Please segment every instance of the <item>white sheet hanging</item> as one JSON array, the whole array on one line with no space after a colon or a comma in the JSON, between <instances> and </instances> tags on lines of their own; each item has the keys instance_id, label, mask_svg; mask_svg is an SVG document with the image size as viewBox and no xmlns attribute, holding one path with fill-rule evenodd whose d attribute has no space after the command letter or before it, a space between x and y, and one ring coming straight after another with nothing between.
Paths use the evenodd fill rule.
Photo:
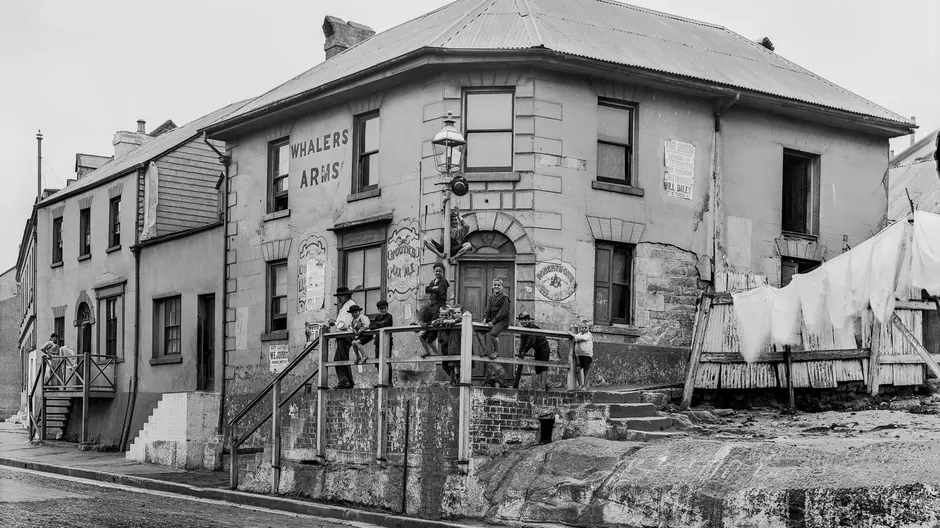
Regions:
<instances>
[{"instance_id":1,"label":"white sheet hanging","mask_svg":"<svg viewBox=\"0 0 940 528\"><path fill-rule=\"evenodd\" d=\"M768 286L762 286L746 292L732 294L733 300L733 310L735 315L740 343L741 353L746 363L751 363L757 360L763 348L769 343L771 335L771 312Z\"/></svg>"},{"instance_id":2,"label":"white sheet hanging","mask_svg":"<svg viewBox=\"0 0 940 528\"><path fill-rule=\"evenodd\" d=\"M828 327L830 320L826 305L827 284L826 279L826 271L821 267L804 274L794 275L790 284L795 286L798 292L803 324L808 334L819 337L823 335L823 330Z\"/></svg>"},{"instance_id":3,"label":"white sheet hanging","mask_svg":"<svg viewBox=\"0 0 940 528\"><path fill-rule=\"evenodd\" d=\"M914 212L912 263L912 284L915 288L924 289L931 295L940 295L940 215L933 214L921 211Z\"/></svg>"},{"instance_id":4,"label":"white sheet hanging","mask_svg":"<svg viewBox=\"0 0 940 528\"><path fill-rule=\"evenodd\" d=\"M907 221L901 221L889 227L875 239L871 260L870 289L870 303L873 314L879 322L884 323L892 316L896 302L896 297L907 298L910 284L910 271L904 272L905 268L909 271L911 258L910 243L911 230Z\"/></svg>"},{"instance_id":5,"label":"white sheet hanging","mask_svg":"<svg viewBox=\"0 0 940 528\"><path fill-rule=\"evenodd\" d=\"M792 282L783 288L768 288L768 295L771 317L771 342L775 345L779 346L800 344L802 340L800 329L800 299L797 287Z\"/></svg>"},{"instance_id":6,"label":"white sheet hanging","mask_svg":"<svg viewBox=\"0 0 940 528\"><path fill-rule=\"evenodd\" d=\"M828 261L820 268L825 272L827 288L825 293L827 310L833 329L843 329L849 321L845 313L846 300L850 294L848 285L849 263L850 257L848 253L844 253Z\"/></svg>"}]
</instances>

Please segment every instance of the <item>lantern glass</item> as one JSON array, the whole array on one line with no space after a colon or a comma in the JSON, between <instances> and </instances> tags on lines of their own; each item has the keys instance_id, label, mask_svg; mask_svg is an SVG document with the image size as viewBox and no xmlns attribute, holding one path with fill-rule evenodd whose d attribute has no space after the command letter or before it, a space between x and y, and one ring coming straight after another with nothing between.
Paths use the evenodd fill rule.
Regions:
<instances>
[{"instance_id":1,"label":"lantern glass","mask_svg":"<svg viewBox=\"0 0 940 528\"><path fill-rule=\"evenodd\" d=\"M466 142L463 137L454 125L455 121L451 117L449 112L448 118L444 120L444 125L441 131L437 134L432 142L438 172L445 174L459 170L462 154L462 150Z\"/></svg>"}]
</instances>

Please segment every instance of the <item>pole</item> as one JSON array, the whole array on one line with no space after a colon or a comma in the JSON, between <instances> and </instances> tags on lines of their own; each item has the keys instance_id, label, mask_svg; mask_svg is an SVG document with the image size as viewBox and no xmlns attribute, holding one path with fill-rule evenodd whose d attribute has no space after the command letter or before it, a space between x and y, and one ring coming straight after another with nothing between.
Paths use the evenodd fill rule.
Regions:
<instances>
[{"instance_id":1,"label":"pole","mask_svg":"<svg viewBox=\"0 0 940 528\"><path fill-rule=\"evenodd\" d=\"M449 187L446 183L446 178L448 173L443 173L445 180L444 188L442 192L444 204L443 234L444 260L443 262L445 279L452 280L450 263L451 247L451 204ZM453 296L453 291L449 291L448 297Z\"/></svg>"},{"instance_id":2,"label":"pole","mask_svg":"<svg viewBox=\"0 0 940 528\"><path fill-rule=\"evenodd\" d=\"M280 411L280 381L276 379L272 388L272 439L271 460L272 472L271 491L273 495L278 493L279 482L281 473L280 468L280 459L281 437L280 424L281 420Z\"/></svg>"},{"instance_id":3,"label":"pole","mask_svg":"<svg viewBox=\"0 0 940 528\"><path fill-rule=\"evenodd\" d=\"M36 201L38 202L42 195L42 170L41 166L42 160L42 141L43 137L40 129L36 134L37 144L37 196Z\"/></svg>"}]
</instances>

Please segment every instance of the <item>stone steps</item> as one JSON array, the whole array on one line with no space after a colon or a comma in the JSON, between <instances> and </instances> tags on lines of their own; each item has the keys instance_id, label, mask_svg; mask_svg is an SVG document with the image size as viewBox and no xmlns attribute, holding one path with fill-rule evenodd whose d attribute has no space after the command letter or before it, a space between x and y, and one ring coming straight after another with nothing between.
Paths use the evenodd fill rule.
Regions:
<instances>
[{"instance_id":1,"label":"stone steps","mask_svg":"<svg viewBox=\"0 0 940 528\"><path fill-rule=\"evenodd\" d=\"M655 405L648 403L624 403L620 404L609 404L609 417L613 419L641 417L654 417L658 416L658 410Z\"/></svg>"},{"instance_id":2,"label":"stone steps","mask_svg":"<svg viewBox=\"0 0 940 528\"><path fill-rule=\"evenodd\" d=\"M672 427L673 423L672 419L668 417L656 416L652 417L612 418L608 420L611 425L622 427L629 430L642 431L664 431Z\"/></svg>"},{"instance_id":3,"label":"stone steps","mask_svg":"<svg viewBox=\"0 0 940 528\"><path fill-rule=\"evenodd\" d=\"M621 392L593 391L593 401L598 404L607 403L642 403L642 393L639 391Z\"/></svg>"}]
</instances>

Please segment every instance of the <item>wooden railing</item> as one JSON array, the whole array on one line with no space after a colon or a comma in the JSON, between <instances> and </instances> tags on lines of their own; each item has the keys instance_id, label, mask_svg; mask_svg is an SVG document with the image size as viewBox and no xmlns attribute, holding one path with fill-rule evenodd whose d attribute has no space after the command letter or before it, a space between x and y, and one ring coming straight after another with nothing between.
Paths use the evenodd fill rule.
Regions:
<instances>
[{"instance_id":1,"label":"wooden railing","mask_svg":"<svg viewBox=\"0 0 940 528\"><path fill-rule=\"evenodd\" d=\"M470 427L470 395L473 362L508 364L522 366L544 367L568 371L567 390L575 389L575 355L572 347L567 361L538 361L515 357L510 358L473 356L474 339L479 339L491 326L472 322L471 314L466 312L458 324L429 327L410 325L384 328L376 331L367 331L362 334L377 336L379 347L379 358L367 358L361 365L378 365L377 382L374 387L377 402L376 439L376 462L381 465L387 464L387 403L389 372L395 365L422 363L436 364L450 362L459 363L458 466L464 473L469 469ZM237 449L272 416L272 493L276 493L280 476L280 418L278 410L300 389L296 389L286 398L280 401L276 388L282 379L315 349L319 367L308 376L301 387L317 376L316 457L320 463L326 463L326 446L327 392L333 390L328 385L329 367L356 366L356 360L334 361L329 359L331 344L338 338L354 337L352 332L329 332L330 326L320 325L317 339L311 343L243 409L229 421L230 487L236 490L238 482ZM391 338L392 334L411 333L422 330L460 332L459 354L437 355L426 357L407 356L391 357ZM245 435L234 434L234 426L269 393L273 393L272 410ZM518 334L543 336L573 342L571 333L511 326L502 333L503 337Z\"/></svg>"}]
</instances>

